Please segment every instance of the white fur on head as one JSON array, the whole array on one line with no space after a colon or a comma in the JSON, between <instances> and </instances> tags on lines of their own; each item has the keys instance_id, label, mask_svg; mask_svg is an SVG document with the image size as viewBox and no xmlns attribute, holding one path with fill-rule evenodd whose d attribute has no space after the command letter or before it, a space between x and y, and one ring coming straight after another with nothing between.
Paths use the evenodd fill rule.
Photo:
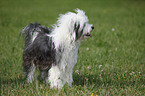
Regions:
<instances>
[{"instance_id":1,"label":"white fur on head","mask_svg":"<svg viewBox=\"0 0 145 96\"><path fill-rule=\"evenodd\" d=\"M86 21L87 23L88 21L88 17L86 16L84 11L77 8L77 9L74 10L77 12L77 16L82 16Z\"/></svg>"},{"instance_id":2,"label":"white fur on head","mask_svg":"<svg viewBox=\"0 0 145 96\"><path fill-rule=\"evenodd\" d=\"M53 28L51 35L48 35L53 37L53 39L56 49L60 46L63 45L63 46L68 45L73 42L76 42L76 39L79 39L77 38L76 37L76 33L74 28L76 23L76 26L80 25L79 26L78 31L81 32L81 30L85 29L84 30L82 34L82 35L86 34L91 31L89 27L91 27L90 25L92 24L88 24L88 17L86 16L84 11L79 9L74 10L78 13L69 12L65 14L60 14L60 17L58 19L57 24L54 25ZM77 40L78 43L80 41L78 40ZM84 25L85 23L85 27L84 29Z\"/></svg>"},{"instance_id":3,"label":"white fur on head","mask_svg":"<svg viewBox=\"0 0 145 96\"><path fill-rule=\"evenodd\" d=\"M77 14L85 15L85 12L84 11L77 8L77 9L74 10L78 13Z\"/></svg>"}]
</instances>

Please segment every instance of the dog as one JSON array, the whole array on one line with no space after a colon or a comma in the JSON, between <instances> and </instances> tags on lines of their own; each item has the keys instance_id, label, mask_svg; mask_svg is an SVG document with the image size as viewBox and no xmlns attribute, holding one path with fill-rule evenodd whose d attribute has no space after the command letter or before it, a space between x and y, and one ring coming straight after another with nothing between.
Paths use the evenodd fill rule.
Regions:
<instances>
[{"instance_id":1,"label":"dog","mask_svg":"<svg viewBox=\"0 0 145 96\"><path fill-rule=\"evenodd\" d=\"M88 23L88 17L86 16L84 11L79 9L76 9L74 13L72 12L68 12L65 14L61 14L59 18L58 19L57 23L52 26L53 28L51 29L47 27L43 26L36 22L37 23L31 23L24 28L21 33L22 35L24 34L25 41L23 57L23 64L24 70L27 80L27 82L32 83L34 80L34 75L36 68L39 68L40 72L39 76L41 81L49 83L51 88L61 88L63 87L65 83L67 83L71 86L73 81L73 77L72 75L74 66L77 62L79 46L80 46L80 42L87 38L92 36L90 32L94 29L93 25Z\"/></svg>"}]
</instances>

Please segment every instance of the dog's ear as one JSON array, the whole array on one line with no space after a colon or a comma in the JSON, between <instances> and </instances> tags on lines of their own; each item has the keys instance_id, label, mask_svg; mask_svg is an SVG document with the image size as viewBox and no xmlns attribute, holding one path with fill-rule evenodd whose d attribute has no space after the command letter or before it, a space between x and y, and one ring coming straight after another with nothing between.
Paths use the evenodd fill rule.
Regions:
<instances>
[{"instance_id":1,"label":"dog's ear","mask_svg":"<svg viewBox=\"0 0 145 96\"><path fill-rule=\"evenodd\" d=\"M75 22L74 27L75 32L78 33L80 27L80 23L78 22L79 23Z\"/></svg>"},{"instance_id":2,"label":"dog's ear","mask_svg":"<svg viewBox=\"0 0 145 96\"><path fill-rule=\"evenodd\" d=\"M74 28L76 35L76 39L79 39L83 33L84 28L86 24L85 23L81 29L81 27L80 22L76 22L75 21Z\"/></svg>"},{"instance_id":3,"label":"dog's ear","mask_svg":"<svg viewBox=\"0 0 145 96\"><path fill-rule=\"evenodd\" d=\"M80 23L79 22L75 22L74 27L75 32L76 36L76 38L77 40L80 36L80 31L79 33L80 29L79 31L80 27Z\"/></svg>"}]
</instances>

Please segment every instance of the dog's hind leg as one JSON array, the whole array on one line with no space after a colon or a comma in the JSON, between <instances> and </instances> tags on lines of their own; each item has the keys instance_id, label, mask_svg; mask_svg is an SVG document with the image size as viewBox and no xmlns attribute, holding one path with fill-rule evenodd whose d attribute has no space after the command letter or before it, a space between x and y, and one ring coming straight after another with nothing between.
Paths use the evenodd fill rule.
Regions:
<instances>
[{"instance_id":1,"label":"dog's hind leg","mask_svg":"<svg viewBox=\"0 0 145 96\"><path fill-rule=\"evenodd\" d=\"M23 65L24 65L24 70L27 80L28 83L32 83L34 80L34 75L36 67L34 63L32 61L28 62L26 63L25 61ZM29 63L29 64L28 65L28 63Z\"/></svg>"},{"instance_id":2,"label":"dog's hind leg","mask_svg":"<svg viewBox=\"0 0 145 96\"><path fill-rule=\"evenodd\" d=\"M48 80L46 80L48 76L48 73L49 67L47 66L44 68L39 67L40 73L39 77L40 81L43 81L41 82L46 83L44 82Z\"/></svg>"}]
</instances>

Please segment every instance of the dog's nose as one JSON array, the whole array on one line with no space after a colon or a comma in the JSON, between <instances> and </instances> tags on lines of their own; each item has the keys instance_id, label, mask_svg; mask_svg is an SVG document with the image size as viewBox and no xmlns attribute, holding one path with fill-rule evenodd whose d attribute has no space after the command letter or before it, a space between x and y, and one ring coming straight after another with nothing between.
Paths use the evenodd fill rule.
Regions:
<instances>
[{"instance_id":1,"label":"dog's nose","mask_svg":"<svg viewBox=\"0 0 145 96\"><path fill-rule=\"evenodd\" d=\"M91 27L93 31L94 27L94 26Z\"/></svg>"}]
</instances>

